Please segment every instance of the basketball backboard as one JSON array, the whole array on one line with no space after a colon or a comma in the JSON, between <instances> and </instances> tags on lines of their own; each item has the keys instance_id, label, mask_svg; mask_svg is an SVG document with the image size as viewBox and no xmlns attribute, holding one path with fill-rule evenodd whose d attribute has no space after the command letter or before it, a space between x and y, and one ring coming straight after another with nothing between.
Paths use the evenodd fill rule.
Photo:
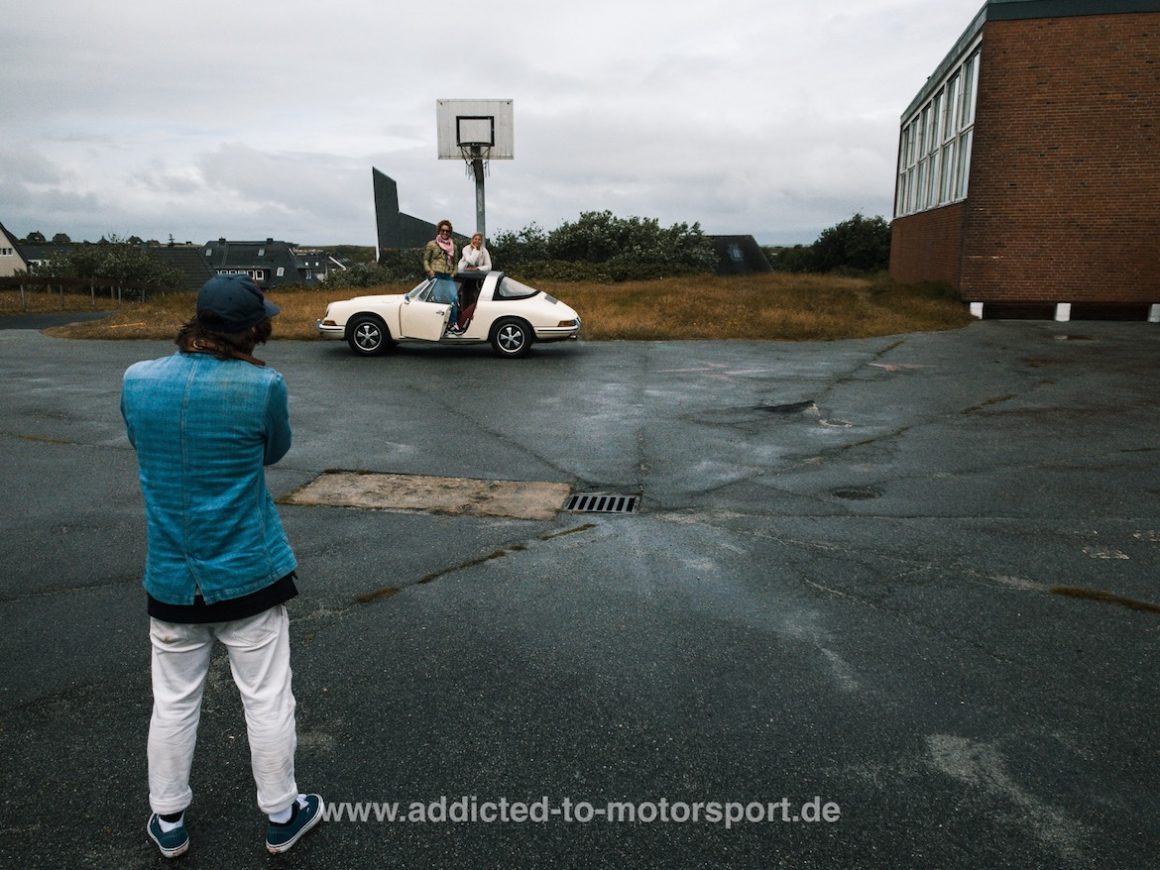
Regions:
<instances>
[{"instance_id":1,"label":"basketball backboard","mask_svg":"<svg viewBox=\"0 0 1160 870\"><path fill-rule=\"evenodd\" d=\"M474 155L486 160L514 159L513 100L468 100L440 99L436 101L438 152L439 159L464 159Z\"/></svg>"}]
</instances>

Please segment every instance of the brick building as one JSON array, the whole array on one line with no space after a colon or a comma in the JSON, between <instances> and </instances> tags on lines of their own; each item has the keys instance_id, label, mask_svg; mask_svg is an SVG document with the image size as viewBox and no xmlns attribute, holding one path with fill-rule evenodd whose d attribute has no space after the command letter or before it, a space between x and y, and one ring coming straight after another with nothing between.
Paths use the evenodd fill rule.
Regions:
<instances>
[{"instance_id":1,"label":"brick building","mask_svg":"<svg viewBox=\"0 0 1160 870\"><path fill-rule=\"evenodd\" d=\"M977 316L1160 318L1160 0L988 0L902 115L890 271L900 281L944 280L955 287Z\"/></svg>"}]
</instances>

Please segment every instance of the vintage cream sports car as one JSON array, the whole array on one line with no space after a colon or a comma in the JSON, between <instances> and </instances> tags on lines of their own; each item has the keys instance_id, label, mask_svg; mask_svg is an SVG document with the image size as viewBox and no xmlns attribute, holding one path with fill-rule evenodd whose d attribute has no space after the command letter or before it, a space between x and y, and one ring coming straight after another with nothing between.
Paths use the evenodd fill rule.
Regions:
<instances>
[{"instance_id":1,"label":"vintage cream sports car","mask_svg":"<svg viewBox=\"0 0 1160 870\"><path fill-rule=\"evenodd\" d=\"M458 273L454 278L458 289L460 310L471 317L458 332L449 324L450 304L431 301L435 280L425 280L406 294L363 296L329 303L324 317L316 323L322 338L345 339L356 354L368 356L381 354L399 342L432 342L461 345L489 342L499 356L513 358L525 355L533 343L578 339L581 323L579 315L570 307L549 295L517 281L499 271Z\"/></svg>"}]
</instances>

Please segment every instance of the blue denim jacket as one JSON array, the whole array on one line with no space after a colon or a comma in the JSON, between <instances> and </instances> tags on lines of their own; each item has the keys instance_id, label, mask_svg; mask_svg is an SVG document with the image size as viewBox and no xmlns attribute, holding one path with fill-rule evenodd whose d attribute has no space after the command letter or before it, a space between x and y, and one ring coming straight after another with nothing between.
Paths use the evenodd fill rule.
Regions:
<instances>
[{"instance_id":1,"label":"blue denim jacket","mask_svg":"<svg viewBox=\"0 0 1160 870\"><path fill-rule=\"evenodd\" d=\"M209 604L254 593L296 569L296 560L266 485L264 467L284 457L291 444L287 388L279 372L239 360L221 360L205 353L177 353L169 357L136 363L125 372L120 403L129 438L136 450L147 523L148 549L144 585L150 596L170 604L191 605L198 590Z\"/></svg>"}]
</instances>

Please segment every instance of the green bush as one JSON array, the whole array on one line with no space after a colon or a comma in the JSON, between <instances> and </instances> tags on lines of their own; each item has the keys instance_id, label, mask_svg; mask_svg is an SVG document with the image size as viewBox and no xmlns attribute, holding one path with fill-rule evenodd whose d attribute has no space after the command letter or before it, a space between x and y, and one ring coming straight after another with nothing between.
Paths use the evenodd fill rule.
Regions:
<instances>
[{"instance_id":1,"label":"green bush","mask_svg":"<svg viewBox=\"0 0 1160 870\"><path fill-rule=\"evenodd\" d=\"M817 272L847 275L862 275L888 269L889 265L891 229L889 223L881 216L867 218L856 212L850 219L823 230L815 242L809 246L776 247L766 248L767 258L775 271L792 272Z\"/></svg>"},{"instance_id":2,"label":"green bush","mask_svg":"<svg viewBox=\"0 0 1160 870\"><path fill-rule=\"evenodd\" d=\"M503 270L518 278L531 281L538 280L547 280L577 282L610 283L613 279L610 271L600 264L572 261L540 260L521 264Z\"/></svg>"},{"instance_id":3,"label":"green bush","mask_svg":"<svg viewBox=\"0 0 1160 870\"><path fill-rule=\"evenodd\" d=\"M815 266L816 261L813 246L800 244L792 246L781 246L767 247L763 249L770 264L774 271L794 273L804 273L818 271Z\"/></svg>"},{"instance_id":4,"label":"green bush","mask_svg":"<svg viewBox=\"0 0 1160 870\"><path fill-rule=\"evenodd\" d=\"M890 227L883 217L867 218L856 212L851 218L822 231L813 247L819 271L828 272L843 267L869 272L888 268L890 253Z\"/></svg>"},{"instance_id":5,"label":"green bush","mask_svg":"<svg viewBox=\"0 0 1160 870\"><path fill-rule=\"evenodd\" d=\"M358 263L345 270L334 270L329 273L324 285L328 289L361 289L384 284L390 281L387 271L375 263Z\"/></svg>"},{"instance_id":6,"label":"green bush","mask_svg":"<svg viewBox=\"0 0 1160 870\"><path fill-rule=\"evenodd\" d=\"M534 222L518 232L501 231L488 240L487 246L495 264L506 270L511 270L533 263L543 263L549 261L548 248L548 234Z\"/></svg>"},{"instance_id":7,"label":"green bush","mask_svg":"<svg viewBox=\"0 0 1160 870\"><path fill-rule=\"evenodd\" d=\"M359 289L412 280L417 284L422 278L422 251L418 249L391 249L381 251L379 262L367 262L357 263L344 270L334 270L328 275L325 285L327 289Z\"/></svg>"},{"instance_id":8,"label":"green bush","mask_svg":"<svg viewBox=\"0 0 1160 870\"><path fill-rule=\"evenodd\" d=\"M387 281L413 281L417 283L424 277L422 248L406 248L402 249L385 249L380 252L378 266L385 272Z\"/></svg>"},{"instance_id":9,"label":"green bush","mask_svg":"<svg viewBox=\"0 0 1160 870\"><path fill-rule=\"evenodd\" d=\"M564 223L550 234L534 223L518 232L505 231L496 234L487 244L497 268L518 273L525 278L548 278L560 280L624 281L711 272L717 263L711 241L704 235L699 225L680 223L664 229L655 218L618 218L608 211L582 213L577 221Z\"/></svg>"}]
</instances>

